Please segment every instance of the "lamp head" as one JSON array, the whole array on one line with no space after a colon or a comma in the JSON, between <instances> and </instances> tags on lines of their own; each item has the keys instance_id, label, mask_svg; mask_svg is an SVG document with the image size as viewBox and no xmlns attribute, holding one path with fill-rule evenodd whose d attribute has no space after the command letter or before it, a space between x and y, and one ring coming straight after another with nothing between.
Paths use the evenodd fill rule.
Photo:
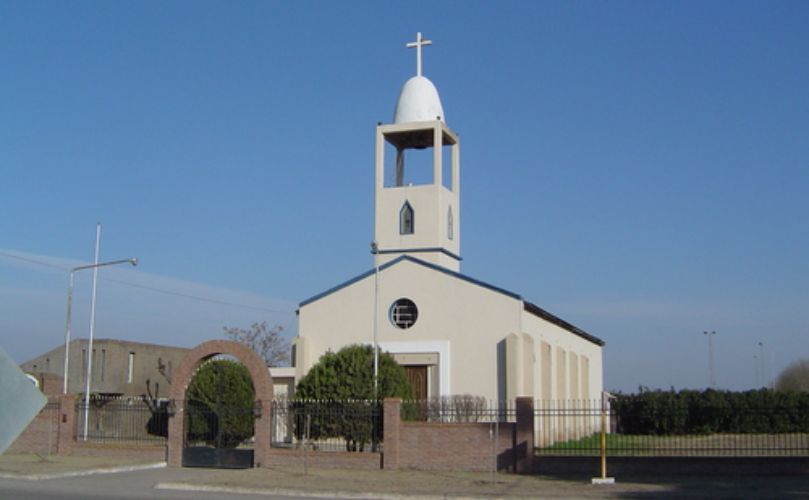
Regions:
<instances>
[{"instance_id":1,"label":"lamp head","mask_svg":"<svg viewBox=\"0 0 809 500\"><path fill-rule=\"evenodd\" d=\"M138 259L135 257L134 257L130 259L130 263L131 263L133 267L138 265Z\"/></svg>"}]
</instances>

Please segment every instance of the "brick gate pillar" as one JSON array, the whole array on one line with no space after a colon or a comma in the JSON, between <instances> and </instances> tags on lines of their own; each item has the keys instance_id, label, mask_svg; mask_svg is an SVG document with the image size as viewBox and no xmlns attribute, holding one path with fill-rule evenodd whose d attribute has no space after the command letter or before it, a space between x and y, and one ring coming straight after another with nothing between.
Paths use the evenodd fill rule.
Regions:
<instances>
[{"instance_id":1,"label":"brick gate pillar","mask_svg":"<svg viewBox=\"0 0 809 500\"><path fill-rule=\"evenodd\" d=\"M168 428L167 451L167 465L178 467L182 466L182 454L184 438L184 417L185 413L184 404L184 398L178 400L172 399L170 403L171 412L169 413Z\"/></svg>"},{"instance_id":2,"label":"brick gate pillar","mask_svg":"<svg viewBox=\"0 0 809 500\"><path fill-rule=\"evenodd\" d=\"M533 469L534 445L534 410L533 399L528 397L518 397L516 400L516 437L515 458L516 472L521 473L531 473Z\"/></svg>"},{"instance_id":3,"label":"brick gate pillar","mask_svg":"<svg viewBox=\"0 0 809 500\"><path fill-rule=\"evenodd\" d=\"M56 450L57 455L68 455L71 453L74 440L75 403L75 395L69 394L67 395L61 395L57 398L59 402Z\"/></svg>"},{"instance_id":4,"label":"brick gate pillar","mask_svg":"<svg viewBox=\"0 0 809 500\"><path fill-rule=\"evenodd\" d=\"M383 402L383 448L382 469L397 470L399 467L400 433L401 419L400 412L402 401L400 398L386 398Z\"/></svg>"},{"instance_id":5,"label":"brick gate pillar","mask_svg":"<svg viewBox=\"0 0 809 500\"><path fill-rule=\"evenodd\" d=\"M270 461L269 456L271 448L273 408L272 407L272 397L262 397L257 394L257 403L260 407L260 414L256 419L254 423L255 440L254 449L254 467L270 467Z\"/></svg>"}]
</instances>

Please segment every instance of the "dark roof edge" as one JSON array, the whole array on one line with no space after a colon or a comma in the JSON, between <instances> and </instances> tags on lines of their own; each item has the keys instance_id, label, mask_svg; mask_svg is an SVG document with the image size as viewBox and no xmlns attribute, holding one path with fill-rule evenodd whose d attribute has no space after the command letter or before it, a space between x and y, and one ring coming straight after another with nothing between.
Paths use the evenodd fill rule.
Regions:
<instances>
[{"instance_id":1,"label":"dark roof edge","mask_svg":"<svg viewBox=\"0 0 809 500\"><path fill-rule=\"evenodd\" d=\"M378 250L377 253L382 254L387 254L400 253L404 254L417 253L431 253L436 252L444 254L458 261L463 260L460 256L453 253L443 248L434 247L436 248L412 248L400 249Z\"/></svg>"},{"instance_id":2,"label":"dark roof edge","mask_svg":"<svg viewBox=\"0 0 809 500\"><path fill-rule=\"evenodd\" d=\"M322 292L307 299L299 303L297 312L299 313L300 308L305 306L320 299L355 283L375 273L376 269L372 268L371 270L367 271ZM400 261L404 256L398 258L379 266L379 270L381 271Z\"/></svg>"},{"instance_id":3,"label":"dark roof edge","mask_svg":"<svg viewBox=\"0 0 809 500\"><path fill-rule=\"evenodd\" d=\"M520 295L434 264L407 255L403 255L378 267L380 271L397 264L401 261L406 260L490 290L518 300L522 301L524 310L540 318L550 322L574 334L599 346L605 346L604 341L590 334L535 305L523 299ZM374 274L376 269L372 269L361 274L299 303L299 309L295 312L299 314L300 308L305 306Z\"/></svg>"},{"instance_id":4,"label":"dark roof edge","mask_svg":"<svg viewBox=\"0 0 809 500\"><path fill-rule=\"evenodd\" d=\"M567 322L532 303L524 301L524 310L538 317L554 324L582 338L602 347L605 345L605 341L594 336Z\"/></svg>"},{"instance_id":5,"label":"dark roof edge","mask_svg":"<svg viewBox=\"0 0 809 500\"><path fill-rule=\"evenodd\" d=\"M378 270L382 271L404 260L409 261L448 275L505 295L520 300L523 298L517 294L445 268L407 255L403 255L380 266ZM299 303L299 309L307 305L350 285L376 273L374 268L359 275Z\"/></svg>"},{"instance_id":6,"label":"dark roof edge","mask_svg":"<svg viewBox=\"0 0 809 500\"><path fill-rule=\"evenodd\" d=\"M518 300L522 300L522 296L504 289L476 279L472 278L468 276L448 269L438 265L423 261L422 260L405 255L399 259L403 258L437 271L487 289L510 297Z\"/></svg>"}]
</instances>

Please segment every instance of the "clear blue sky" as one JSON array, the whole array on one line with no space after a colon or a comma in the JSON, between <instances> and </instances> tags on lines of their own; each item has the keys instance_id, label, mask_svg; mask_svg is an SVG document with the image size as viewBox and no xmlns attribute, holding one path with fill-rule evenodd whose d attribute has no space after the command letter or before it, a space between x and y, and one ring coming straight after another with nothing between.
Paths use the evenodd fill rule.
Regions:
<instances>
[{"instance_id":1,"label":"clear blue sky","mask_svg":"<svg viewBox=\"0 0 809 500\"><path fill-rule=\"evenodd\" d=\"M0 345L19 363L57 345L63 339L67 268L92 261L96 221L103 224L101 260L139 256L138 269L105 269L99 283L97 336L190 346L221 335L222 326L247 326L256 320L283 324L294 335L296 303L371 267L374 126L391 120L398 89L415 71L415 55L404 47L420 30L435 43L424 51L424 72L439 88L449 125L462 136L462 272L514 292L605 340L606 387L630 392L638 387L704 387L708 382L707 342L702 330L715 330L717 385L739 390L761 384L758 341L764 342L764 370L772 377L788 363L809 353L809 2L743 2L6 2L0 4ZM77 281L76 332L86 336L90 280L90 272Z\"/></svg>"}]
</instances>

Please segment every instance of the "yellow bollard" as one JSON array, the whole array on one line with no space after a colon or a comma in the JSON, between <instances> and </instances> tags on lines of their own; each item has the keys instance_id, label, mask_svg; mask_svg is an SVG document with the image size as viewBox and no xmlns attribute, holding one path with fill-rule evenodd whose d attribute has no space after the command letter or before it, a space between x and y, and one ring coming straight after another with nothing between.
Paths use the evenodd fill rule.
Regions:
<instances>
[{"instance_id":1,"label":"yellow bollard","mask_svg":"<svg viewBox=\"0 0 809 500\"><path fill-rule=\"evenodd\" d=\"M598 478L591 478L591 484L614 484L616 479L606 476L606 450L607 446L606 437L607 415L607 407L608 399L613 396L606 391L602 391L601 408L601 434L600 438L601 458L601 476Z\"/></svg>"}]
</instances>

